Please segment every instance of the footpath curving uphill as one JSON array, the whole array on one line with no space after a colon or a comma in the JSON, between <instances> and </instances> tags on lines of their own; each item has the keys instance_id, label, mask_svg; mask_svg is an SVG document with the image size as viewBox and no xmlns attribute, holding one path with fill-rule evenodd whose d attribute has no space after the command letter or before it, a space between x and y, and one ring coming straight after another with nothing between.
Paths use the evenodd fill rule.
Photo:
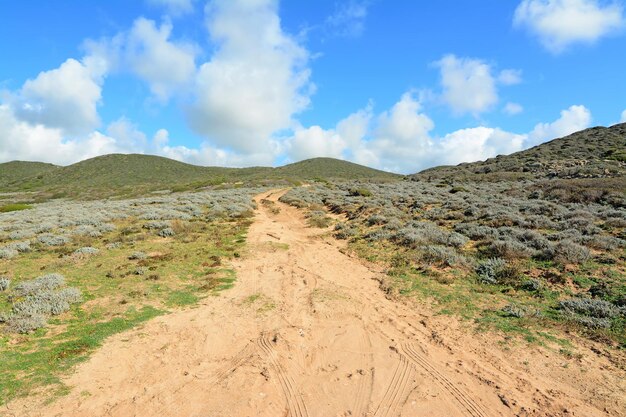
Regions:
<instances>
[{"instance_id":1,"label":"footpath curving uphill","mask_svg":"<svg viewBox=\"0 0 626 417\"><path fill-rule=\"evenodd\" d=\"M459 324L387 298L377 282L379 273L340 251L339 243L323 238L323 231L308 228L300 210L278 202L281 192L266 192L256 199L273 201L275 205L260 204L248 236L249 253L236 265L238 279L234 288L217 297L206 298L198 307L154 319L142 327L110 338L105 345L64 382L73 388L69 394L46 406L28 400L11 403L0 414L10 416L287 416L300 417L327 416L465 416L470 417L564 415L609 416L598 400L590 399L585 383L576 377L576 386L561 381L547 366L533 373L489 343L487 336L468 334ZM617 393L625 391L624 381L607 381ZM623 409L624 404L614 403L612 410ZM619 401L615 394L602 401ZM589 384L599 375L590 375Z\"/></svg>"}]
</instances>

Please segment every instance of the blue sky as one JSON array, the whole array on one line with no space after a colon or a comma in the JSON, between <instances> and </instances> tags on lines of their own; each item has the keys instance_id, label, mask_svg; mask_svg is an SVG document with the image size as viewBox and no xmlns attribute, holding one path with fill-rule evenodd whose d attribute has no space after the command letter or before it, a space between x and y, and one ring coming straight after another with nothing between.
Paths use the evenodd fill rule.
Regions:
<instances>
[{"instance_id":1,"label":"blue sky","mask_svg":"<svg viewBox=\"0 0 626 417\"><path fill-rule=\"evenodd\" d=\"M422 1L366 0L324 1L230 0L42 1L0 2L0 162L18 159L68 164L97 155L116 152L157 154L196 164L236 166L275 165L317 156L335 157L407 174L439 164L455 164L512 152L588 127L626 121L626 26L623 1L583 0L458 0Z\"/></svg>"}]
</instances>

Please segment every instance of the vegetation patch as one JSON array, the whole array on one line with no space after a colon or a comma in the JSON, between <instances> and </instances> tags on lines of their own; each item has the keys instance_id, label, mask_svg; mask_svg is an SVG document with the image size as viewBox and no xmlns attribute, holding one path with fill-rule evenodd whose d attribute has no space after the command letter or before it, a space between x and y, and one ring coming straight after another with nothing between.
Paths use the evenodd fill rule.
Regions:
<instances>
[{"instance_id":1,"label":"vegetation patch","mask_svg":"<svg viewBox=\"0 0 626 417\"><path fill-rule=\"evenodd\" d=\"M16 203L12 204L0 205L0 213L5 213L9 212L25 210L33 208L32 207L32 205L27 204Z\"/></svg>"},{"instance_id":2,"label":"vegetation patch","mask_svg":"<svg viewBox=\"0 0 626 417\"><path fill-rule=\"evenodd\" d=\"M3 403L38 390L60 395L68 390L58 382L75 364L84 359L110 335L129 329L159 314L191 305L210 295L215 296L234 285L236 276L228 264L242 252L254 204L252 198L260 189L228 190L157 196L136 199L82 202L60 201L41 203L31 209L0 218L0 374L0 398ZM163 235L158 232L169 228L175 233Z\"/></svg>"},{"instance_id":3,"label":"vegetation patch","mask_svg":"<svg viewBox=\"0 0 626 417\"><path fill-rule=\"evenodd\" d=\"M367 183L367 195L354 191L363 188L360 182L331 182L292 189L281 197L281 201L306 210L308 219L321 217L329 211L347 218L335 224L333 236L348 241L348 249L369 261L387 265L388 273L381 287L391 295L429 301L440 314L453 314L475 323L477 329L516 334L527 340L542 343L554 343L543 335L564 330L576 332L615 347L626 347L625 312L626 299L626 197L616 182L605 181L607 192L598 195L610 196L575 201L537 192L536 186L547 187L541 182L502 181L493 183L445 180L430 182Z\"/></svg>"}]
</instances>

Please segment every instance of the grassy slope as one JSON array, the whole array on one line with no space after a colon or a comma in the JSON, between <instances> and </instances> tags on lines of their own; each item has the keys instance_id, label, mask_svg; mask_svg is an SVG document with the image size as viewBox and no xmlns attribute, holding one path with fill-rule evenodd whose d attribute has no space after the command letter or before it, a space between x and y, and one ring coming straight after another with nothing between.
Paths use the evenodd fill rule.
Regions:
<instances>
[{"instance_id":1,"label":"grassy slope","mask_svg":"<svg viewBox=\"0 0 626 417\"><path fill-rule=\"evenodd\" d=\"M11 180L3 181L0 177L0 191L44 191L59 197L67 196L72 197L76 196L94 198L107 197L113 195L135 195L159 189L173 189L177 190L190 189L227 182L259 182L269 180L288 180L292 181L324 178L337 179L365 179L388 180L399 178L399 176L348 162L329 158L317 158L296 163L277 168L262 167L240 168L204 167L192 165L157 156L132 154L128 155L113 154L90 159L65 167L60 167L33 174L27 170L13 171L10 176Z\"/></svg>"},{"instance_id":2,"label":"grassy slope","mask_svg":"<svg viewBox=\"0 0 626 417\"><path fill-rule=\"evenodd\" d=\"M56 171L57 170L62 168L52 164L38 162L16 161L9 162L0 164L0 185L4 186L23 181L26 178L36 177L40 175Z\"/></svg>"},{"instance_id":3,"label":"grassy slope","mask_svg":"<svg viewBox=\"0 0 626 417\"><path fill-rule=\"evenodd\" d=\"M583 178L604 176L619 177L626 177L626 150L626 123L607 127L596 127L584 130L565 137L556 139L529 149L506 156L500 156L479 162L460 164L456 166L444 166L428 169L414 175L414 179L456 179L481 180L525 179L553 177L566 178Z\"/></svg>"},{"instance_id":4,"label":"grassy slope","mask_svg":"<svg viewBox=\"0 0 626 417\"><path fill-rule=\"evenodd\" d=\"M281 178L313 179L318 178L346 179L390 179L390 180L399 178L401 176L387 172L373 169L368 167L345 161L329 158L313 158L274 169L271 176Z\"/></svg>"}]
</instances>

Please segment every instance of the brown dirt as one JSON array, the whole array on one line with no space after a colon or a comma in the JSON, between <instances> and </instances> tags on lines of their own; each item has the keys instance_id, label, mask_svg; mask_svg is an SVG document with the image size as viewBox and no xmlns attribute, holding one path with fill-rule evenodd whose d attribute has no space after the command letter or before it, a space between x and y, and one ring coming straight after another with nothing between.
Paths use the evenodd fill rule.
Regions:
<instances>
[{"instance_id":1,"label":"brown dirt","mask_svg":"<svg viewBox=\"0 0 626 417\"><path fill-rule=\"evenodd\" d=\"M217 297L206 298L198 307L154 319L141 327L113 337L65 381L73 391L48 406L33 398L12 402L3 411L8 416L331 416L593 416L626 415L626 384L623 371L615 367L607 358L580 347L581 357L568 359L553 350L519 343L500 347L501 336L474 333L467 324L386 298L378 286L379 273L339 251L340 243L320 238L321 231L307 228L301 212L276 201L280 194L269 192L257 197L275 201L281 212L275 214L261 203L248 235L249 255L236 266L238 279L234 288ZM288 244L281 248L268 242Z\"/></svg>"}]
</instances>

